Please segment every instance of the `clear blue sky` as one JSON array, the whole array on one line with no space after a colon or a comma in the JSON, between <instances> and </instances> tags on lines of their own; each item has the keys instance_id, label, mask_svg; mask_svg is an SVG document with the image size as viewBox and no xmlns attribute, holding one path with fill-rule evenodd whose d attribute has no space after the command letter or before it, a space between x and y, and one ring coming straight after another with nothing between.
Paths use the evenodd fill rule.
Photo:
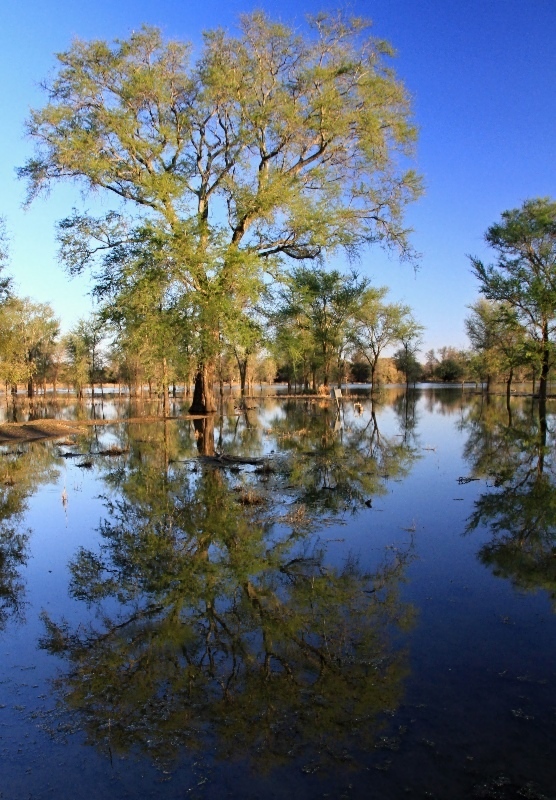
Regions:
<instances>
[{"instance_id":1,"label":"clear blue sky","mask_svg":"<svg viewBox=\"0 0 556 800\"><path fill-rule=\"evenodd\" d=\"M379 285L389 285L392 299L408 302L426 328L423 350L448 344L466 346L463 321L469 304L478 297L478 288L469 271L468 254L490 257L482 242L485 229L506 209L516 207L529 197L556 195L556 0L355 0L340 6L374 21L373 35L389 40L399 53L393 65L413 98L415 119L420 131L415 167L424 177L427 194L410 209L406 220L414 228L413 245L422 255L418 272L376 249L364 253L359 269ZM302 26L305 14L338 7L335 3L301 0L277 3L234 0L103 0L81 3L71 0L5 0L0 11L0 88L3 109L0 127L0 214L6 217L12 240L12 266L19 292L39 301L51 302L66 329L91 308L87 278L69 280L56 261L54 224L82 201L76 186L56 187L49 197L36 201L29 210L23 211L24 186L16 179L14 170L32 154L32 143L24 138L24 122L30 109L45 102L39 84L55 67L54 53L68 48L73 37L110 39L127 36L144 22L160 26L165 34L199 43L201 31L219 25L233 30L239 13L261 8L289 23Z\"/></svg>"}]
</instances>

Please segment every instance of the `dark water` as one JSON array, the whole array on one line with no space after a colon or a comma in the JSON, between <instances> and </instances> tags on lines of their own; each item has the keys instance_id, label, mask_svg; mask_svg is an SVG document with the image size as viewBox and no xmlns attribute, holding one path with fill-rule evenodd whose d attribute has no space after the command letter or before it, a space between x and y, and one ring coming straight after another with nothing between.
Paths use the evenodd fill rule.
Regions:
<instances>
[{"instance_id":1,"label":"dark water","mask_svg":"<svg viewBox=\"0 0 556 800\"><path fill-rule=\"evenodd\" d=\"M0 447L0 798L321 798L554 798L556 721L556 497L551 405L544 428L533 400L514 398L509 411L503 399L432 389L409 393L393 390L375 403L346 401L338 418L327 403L261 398L252 410L239 414L230 404L209 428L183 421L90 426L70 441ZM148 412L114 399L96 407L46 403L34 414L109 420ZM213 449L239 458L219 463L207 456Z\"/></svg>"}]
</instances>

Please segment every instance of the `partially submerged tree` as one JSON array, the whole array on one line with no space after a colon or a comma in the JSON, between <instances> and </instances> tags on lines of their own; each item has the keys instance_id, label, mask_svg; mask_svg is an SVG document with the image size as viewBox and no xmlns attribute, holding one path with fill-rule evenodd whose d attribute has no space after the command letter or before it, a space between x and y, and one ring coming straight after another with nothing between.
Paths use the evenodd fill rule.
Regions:
<instances>
[{"instance_id":1,"label":"partially submerged tree","mask_svg":"<svg viewBox=\"0 0 556 800\"><path fill-rule=\"evenodd\" d=\"M59 323L50 305L45 303L34 303L28 298L11 297L0 305L0 374L5 383L14 386L21 382L27 383L28 396L33 397L35 389L35 376L42 377L47 366L59 331Z\"/></svg>"},{"instance_id":2,"label":"partially submerged tree","mask_svg":"<svg viewBox=\"0 0 556 800\"><path fill-rule=\"evenodd\" d=\"M420 348L421 342L421 335L425 328L411 316L407 316L399 329L398 336L401 346L394 355L394 362L397 369L405 374L406 389L411 381L415 382L420 376L422 372L421 366L417 360L416 355Z\"/></svg>"},{"instance_id":3,"label":"partially submerged tree","mask_svg":"<svg viewBox=\"0 0 556 800\"><path fill-rule=\"evenodd\" d=\"M313 388L316 388L316 373L320 373L324 386L328 388L334 363L340 363L349 340L348 331L358 307L367 282L355 273L344 275L337 270L327 270L322 268L301 266L294 269L280 296L276 320L278 326L291 324L305 335L305 343L308 353L313 379Z\"/></svg>"},{"instance_id":4,"label":"partially submerged tree","mask_svg":"<svg viewBox=\"0 0 556 800\"><path fill-rule=\"evenodd\" d=\"M98 283L109 279L127 236L148 225L157 233L153 240L166 251L167 281L192 296L198 322L197 367L192 411L209 412L215 409L212 379L218 350L220 319L232 316L261 291L264 270L275 276L280 265L292 259L314 259L343 246L352 254L375 241L409 251L401 214L407 202L419 196L419 181L413 172L401 169L396 156L408 154L415 138L406 91L384 62L393 50L384 42L364 37L365 21L322 15L312 20L312 34L304 37L258 12L242 17L239 38L218 29L205 34L204 49L195 64L189 61L190 47L180 42L164 42L158 29L144 27L127 40L75 42L69 51L58 54L59 70L48 86L48 104L31 114L27 130L37 143L37 153L19 172L29 183L29 199L60 179L77 180L88 191L102 189L121 202L133 216L126 231L107 228L84 215L73 215L64 228L66 264L73 273L93 266Z\"/></svg>"},{"instance_id":5,"label":"partially submerged tree","mask_svg":"<svg viewBox=\"0 0 556 800\"><path fill-rule=\"evenodd\" d=\"M487 377L487 394L490 389L491 375L500 372L507 372L507 395L510 395L514 370L526 362L528 334L526 330L519 322L516 311L507 304L481 299L469 307L472 313L465 319L467 333L483 371Z\"/></svg>"},{"instance_id":6,"label":"partially submerged tree","mask_svg":"<svg viewBox=\"0 0 556 800\"><path fill-rule=\"evenodd\" d=\"M98 315L91 314L88 319L80 319L64 340L67 355L69 360L70 372L78 397L82 399L85 386L89 383L92 394L94 390L94 384L98 377L102 366L102 357L101 346L103 339L103 324Z\"/></svg>"},{"instance_id":7,"label":"partially submerged tree","mask_svg":"<svg viewBox=\"0 0 556 800\"><path fill-rule=\"evenodd\" d=\"M386 287L368 288L364 293L355 315L355 322L352 339L354 345L370 366L370 378L373 392L375 388L376 368L380 357L386 348L400 341L400 336L405 333L405 326L411 319L411 310L409 306L399 303L385 303L384 299L388 291Z\"/></svg>"},{"instance_id":8,"label":"partially submerged tree","mask_svg":"<svg viewBox=\"0 0 556 800\"><path fill-rule=\"evenodd\" d=\"M556 329L556 203L547 198L526 200L521 207L503 212L501 222L492 225L485 234L486 241L497 253L496 264L486 265L477 258L471 257L472 270L480 282L480 291L488 299L506 303L515 311L519 319L528 329L538 344L541 361L539 396L543 402L546 398L548 374L551 363L552 349L551 337Z\"/></svg>"}]
</instances>

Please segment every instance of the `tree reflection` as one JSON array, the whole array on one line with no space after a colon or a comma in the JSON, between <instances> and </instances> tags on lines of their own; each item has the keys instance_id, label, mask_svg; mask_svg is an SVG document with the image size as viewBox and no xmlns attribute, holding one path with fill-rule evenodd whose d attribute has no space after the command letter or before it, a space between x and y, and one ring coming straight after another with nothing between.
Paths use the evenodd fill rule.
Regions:
<instances>
[{"instance_id":1,"label":"tree reflection","mask_svg":"<svg viewBox=\"0 0 556 800\"><path fill-rule=\"evenodd\" d=\"M395 652L390 641L394 628L409 624L411 611L397 595L410 553L389 551L389 557L369 573L351 556L338 566L328 558L325 543L311 535L318 518L309 519L300 503L286 507L278 493L249 488L223 470L206 468L196 472L176 466L150 473L149 491L107 502L108 517L101 525L102 544L97 552L81 549L71 565L71 595L95 607L97 622L76 628L43 615L46 631L41 646L68 659L68 670L56 680L65 705L76 714L91 741L113 752L137 748L164 762L183 748L201 748L214 741L221 757L247 755L263 767L271 767L290 757L305 757L320 763L340 757L346 748L368 748L382 725L385 711L399 705L406 668L403 653Z\"/></svg>"},{"instance_id":2,"label":"tree reflection","mask_svg":"<svg viewBox=\"0 0 556 800\"><path fill-rule=\"evenodd\" d=\"M29 556L28 549L29 531L22 530L22 521L28 497L35 491L39 484L55 479L57 471L52 447L44 444L28 445L20 444L17 449L0 445L0 632L4 629L10 618L22 620L25 603L25 585L21 575L21 570L25 565Z\"/></svg>"},{"instance_id":3,"label":"tree reflection","mask_svg":"<svg viewBox=\"0 0 556 800\"><path fill-rule=\"evenodd\" d=\"M28 556L28 533L20 531L15 527L8 525L3 520L0 524L0 632L4 629L8 620L13 617L20 620L23 616L24 600L24 591L25 587L19 571L26 563Z\"/></svg>"},{"instance_id":4,"label":"tree reflection","mask_svg":"<svg viewBox=\"0 0 556 800\"><path fill-rule=\"evenodd\" d=\"M556 493L553 446L547 439L546 414L537 415L531 407L521 406L510 415L505 425L505 412L491 404L486 409L477 407L470 420L471 434L467 448L467 456L472 460L476 474L485 474L493 479L494 487L476 501L474 511L468 522L468 533L484 525L490 529L493 538L479 550L479 557L498 576L511 579L516 587L526 590L542 588L548 591L553 601L556 601Z\"/></svg>"},{"instance_id":5,"label":"tree reflection","mask_svg":"<svg viewBox=\"0 0 556 800\"><path fill-rule=\"evenodd\" d=\"M305 504L315 513L355 510L374 496L386 493L386 480L406 476L418 456L417 450L405 435L385 436L380 431L375 410L375 400L366 403L366 411L370 408L370 414L365 413L361 417L341 418L314 404L291 403L286 419L277 419L272 428L272 433L279 439L281 447L286 456L285 461L289 490L293 490L297 501ZM404 421L400 421L400 427L404 429Z\"/></svg>"}]
</instances>

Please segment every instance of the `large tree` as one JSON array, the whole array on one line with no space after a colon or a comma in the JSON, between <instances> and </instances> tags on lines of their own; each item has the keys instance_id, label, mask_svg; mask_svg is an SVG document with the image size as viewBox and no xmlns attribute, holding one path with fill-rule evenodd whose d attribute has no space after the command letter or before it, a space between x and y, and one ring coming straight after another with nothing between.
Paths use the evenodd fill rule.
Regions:
<instances>
[{"instance_id":1,"label":"large tree","mask_svg":"<svg viewBox=\"0 0 556 800\"><path fill-rule=\"evenodd\" d=\"M538 344L541 361L539 396L542 402L546 399L548 373L551 365L552 344L551 337L556 329L556 203L547 198L526 200L521 207L503 212L501 221L488 228L485 237L486 241L497 253L496 264L486 265L477 258L471 257L472 270L480 281L480 290L488 299L507 303L516 313Z\"/></svg>"},{"instance_id":2,"label":"large tree","mask_svg":"<svg viewBox=\"0 0 556 800\"><path fill-rule=\"evenodd\" d=\"M241 17L241 34L236 38L219 29L206 33L198 61L190 61L190 46L176 41L164 42L158 29L144 27L127 40L75 42L69 51L58 55L59 69L47 87L48 104L32 112L27 130L37 143L37 152L19 172L28 181L30 199L57 179L75 179L91 192L101 188L135 212L134 229L148 221L167 250L167 278L193 294L199 311L198 367L192 411L215 410L212 382L214 361L218 348L219 316L233 313L236 296L242 306L259 291L264 270L273 273L287 259L313 259L342 246L353 252L376 241L408 247L401 214L406 203L419 195L419 180L401 166L415 138L406 91L384 60L393 53L386 43L365 37L365 21L323 15L313 19L311 33L305 37L259 12ZM120 234L91 242L84 237L83 215L74 228L78 241L70 267L78 272L121 244ZM102 267L108 271L115 261L109 254Z\"/></svg>"}]
</instances>

